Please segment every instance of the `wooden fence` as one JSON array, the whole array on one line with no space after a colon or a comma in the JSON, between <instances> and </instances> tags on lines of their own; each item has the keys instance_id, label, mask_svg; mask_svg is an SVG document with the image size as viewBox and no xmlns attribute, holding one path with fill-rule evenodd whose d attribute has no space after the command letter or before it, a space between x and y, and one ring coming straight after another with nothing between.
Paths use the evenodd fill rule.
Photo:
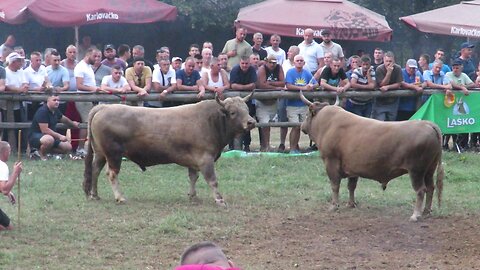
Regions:
<instances>
[{"instance_id":1,"label":"wooden fence","mask_svg":"<svg viewBox=\"0 0 480 270\"><path fill-rule=\"evenodd\" d=\"M0 100L6 101L6 122L0 122L0 129L7 129L9 133L9 142L13 150L16 149L16 143L14 139L16 135L13 129L27 129L31 126L29 122L14 122L13 102L22 101L46 101L47 95L43 93L35 93L31 92L27 93L17 94L0 92ZM63 92L59 94L61 101L119 102L132 101L158 101L160 97L160 93L151 93L147 96L139 97L134 93L122 94L91 93ZM436 93L444 93L444 90L432 89L424 89L423 94L408 90L398 90L385 92L377 91L348 91L339 95L339 97L403 97L429 95ZM277 90L265 90L257 89L252 98L261 100L268 99L284 98L289 99L299 99L299 95L298 91ZM184 91L181 92L177 91L166 96L165 101L178 101L190 103L198 102L197 96L198 92ZM334 92L316 91L303 92L305 96L310 99L317 98L334 98L338 95ZM276 122L274 123L258 124L259 127L265 126L276 127L289 127L298 126L299 124L284 122ZM225 91L223 96L228 97L239 96L244 97L251 92L239 91ZM203 99L213 99L215 94L207 92ZM79 128L86 128L88 124L82 123ZM59 128L63 125L59 123ZM480 89L474 89L475 92Z\"/></svg>"}]
</instances>

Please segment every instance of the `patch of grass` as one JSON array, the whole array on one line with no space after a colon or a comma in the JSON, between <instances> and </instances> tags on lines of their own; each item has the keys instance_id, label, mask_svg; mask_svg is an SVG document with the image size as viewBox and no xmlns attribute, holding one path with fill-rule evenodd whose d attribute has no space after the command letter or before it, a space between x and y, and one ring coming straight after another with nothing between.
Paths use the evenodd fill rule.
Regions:
<instances>
[{"instance_id":1,"label":"patch of grass","mask_svg":"<svg viewBox=\"0 0 480 270\"><path fill-rule=\"evenodd\" d=\"M250 158L221 158L216 165L220 191L228 203L228 208L224 209L215 205L211 190L201 176L197 183L198 200L191 202L188 197L189 183L187 169L175 165L155 166L143 172L133 163L124 161L120 175L120 187L128 201L125 205L116 205L110 185L104 173L99 178L99 193L101 201L87 201L81 187L83 179L83 162L73 161L24 162L24 172L21 177L21 227L13 231L0 233L0 269L170 269L178 262L179 256L185 247L197 241L210 240L225 243L229 241L240 241L248 246L252 240L244 233L255 229L248 225L262 226L269 223L272 216L280 216L288 220L326 210L331 196L330 185L319 157L301 157L273 158L257 156ZM480 207L479 172L478 167L480 156L473 154L463 154L445 153L444 158L446 174L443 207L439 212L435 206L435 215L466 215L479 212ZM360 208L389 209L400 212L407 219L411 213L415 197L408 177L404 176L389 183L387 190L383 192L379 183L364 179L359 181L356 193ZM0 204L2 208L12 219L14 226L18 225L16 206L8 206L5 201ZM345 203L349 197L345 179L341 187L341 203Z\"/></svg>"}]
</instances>

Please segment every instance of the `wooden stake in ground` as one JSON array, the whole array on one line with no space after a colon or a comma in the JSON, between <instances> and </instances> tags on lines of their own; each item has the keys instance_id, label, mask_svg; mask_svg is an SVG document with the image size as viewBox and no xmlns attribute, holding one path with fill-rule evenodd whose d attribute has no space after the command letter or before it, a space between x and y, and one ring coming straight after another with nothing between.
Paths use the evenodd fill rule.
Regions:
<instances>
[{"instance_id":1,"label":"wooden stake in ground","mask_svg":"<svg viewBox=\"0 0 480 270\"><path fill-rule=\"evenodd\" d=\"M21 192L20 185L20 175L19 173L17 180L17 217L18 229L20 229L20 219L21 201L21 195L20 190ZM18 138L17 143L18 141L17 158L17 162L21 162L21 151L22 131L20 128L18 131Z\"/></svg>"}]
</instances>

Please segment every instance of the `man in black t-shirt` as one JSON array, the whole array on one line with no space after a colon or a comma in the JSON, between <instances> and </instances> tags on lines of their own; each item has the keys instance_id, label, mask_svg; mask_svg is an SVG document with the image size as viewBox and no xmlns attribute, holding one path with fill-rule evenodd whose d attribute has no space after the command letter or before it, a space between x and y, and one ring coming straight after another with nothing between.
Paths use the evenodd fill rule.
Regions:
<instances>
[{"instance_id":1,"label":"man in black t-shirt","mask_svg":"<svg viewBox=\"0 0 480 270\"><path fill-rule=\"evenodd\" d=\"M69 153L72 148L72 144L68 141L67 137L57 132L56 127L57 123L60 122L72 127L78 128L79 123L75 121L72 121L61 113L58 108L60 100L57 94L52 94L47 98L47 102L37 110L33 118L28 137L30 146L39 150L34 152L33 157L37 157L43 160L46 160L46 154L50 152L61 154Z\"/></svg>"},{"instance_id":2,"label":"man in black t-shirt","mask_svg":"<svg viewBox=\"0 0 480 270\"><path fill-rule=\"evenodd\" d=\"M325 67L322 72L320 78L321 80L320 85L324 91L329 91L337 93L337 99L339 94L344 92L350 88L350 83L343 68L341 66L341 59L335 58L331 61L330 65Z\"/></svg>"}]
</instances>

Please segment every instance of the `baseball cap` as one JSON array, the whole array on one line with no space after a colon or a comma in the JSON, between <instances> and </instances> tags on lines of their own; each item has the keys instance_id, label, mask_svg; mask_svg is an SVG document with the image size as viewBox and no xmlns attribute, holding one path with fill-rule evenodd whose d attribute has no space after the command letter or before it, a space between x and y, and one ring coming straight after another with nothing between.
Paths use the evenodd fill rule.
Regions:
<instances>
[{"instance_id":1,"label":"baseball cap","mask_svg":"<svg viewBox=\"0 0 480 270\"><path fill-rule=\"evenodd\" d=\"M325 29L321 31L321 35L323 36L324 35L330 35L331 33L332 32L328 29Z\"/></svg>"},{"instance_id":2,"label":"baseball cap","mask_svg":"<svg viewBox=\"0 0 480 270\"><path fill-rule=\"evenodd\" d=\"M20 55L16 52L13 52L9 54L6 58L6 62L10 63L16 60L17 59L22 59L26 58Z\"/></svg>"},{"instance_id":3,"label":"baseball cap","mask_svg":"<svg viewBox=\"0 0 480 270\"><path fill-rule=\"evenodd\" d=\"M183 61L182 58L178 57L173 57L172 60L172 62L178 61L177 60L182 62Z\"/></svg>"},{"instance_id":4,"label":"baseball cap","mask_svg":"<svg viewBox=\"0 0 480 270\"><path fill-rule=\"evenodd\" d=\"M268 62L275 63L277 63L277 59L275 55L269 54L264 60Z\"/></svg>"},{"instance_id":5,"label":"baseball cap","mask_svg":"<svg viewBox=\"0 0 480 270\"><path fill-rule=\"evenodd\" d=\"M418 68L417 61L414 59L408 59L406 63L408 67L413 68Z\"/></svg>"},{"instance_id":6,"label":"baseball cap","mask_svg":"<svg viewBox=\"0 0 480 270\"><path fill-rule=\"evenodd\" d=\"M115 48L112 44L108 44L104 46L104 50L111 49L115 49Z\"/></svg>"},{"instance_id":7,"label":"baseball cap","mask_svg":"<svg viewBox=\"0 0 480 270\"><path fill-rule=\"evenodd\" d=\"M475 45L468 42L465 42L461 44L461 49L468 48L474 48L475 46Z\"/></svg>"}]
</instances>

